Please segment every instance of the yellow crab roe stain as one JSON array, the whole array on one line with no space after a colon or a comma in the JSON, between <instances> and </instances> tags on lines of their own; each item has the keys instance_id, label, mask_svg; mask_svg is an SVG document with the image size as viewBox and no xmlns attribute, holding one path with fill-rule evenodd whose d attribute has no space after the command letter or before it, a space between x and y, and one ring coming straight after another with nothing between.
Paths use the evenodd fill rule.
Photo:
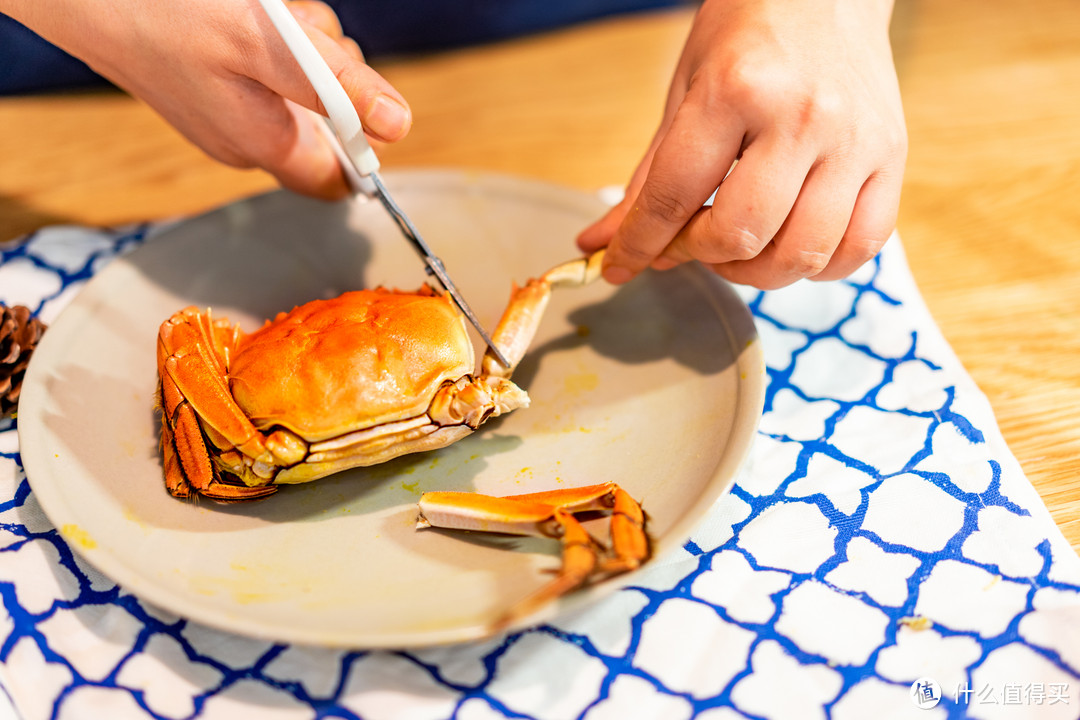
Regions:
<instances>
[{"instance_id":1,"label":"yellow crab roe stain","mask_svg":"<svg viewBox=\"0 0 1080 720\"><path fill-rule=\"evenodd\" d=\"M122 509L124 519L133 525L137 526L144 534L148 534L153 530L130 506L124 505Z\"/></svg>"},{"instance_id":2,"label":"yellow crab roe stain","mask_svg":"<svg viewBox=\"0 0 1080 720\"><path fill-rule=\"evenodd\" d=\"M564 380L564 389L566 393L574 395L579 395L596 389L599 384L599 378L597 374L593 372L582 372L566 376Z\"/></svg>"},{"instance_id":3,"label":"yellow crab roe stain","mask_svg":"<svg viewBox=\"0 0 1080 720\"><path fill-rule=\"evenodd\" d=\"M901 626L909 628L914 631L919 632L932 628L932 621L928 618L924 616L908 616L900 619L899 623Z\"/></svg>"},{"instance_id":4,"label":"yellow crab roe stain","mask_svg":"<svg viewBox=\"0 0 1080 720\"><path fill-rule=\"evenodd\" d=\"M66 539L85 549L93 549L97 547L96 543L86 530L75 524L65 524L60 529L61 535Z\"/></svg>"},{"instance_id":5,"label":"yellow crab roe stain","mask_svg":"<svg viewBox=\"0 0 1080 720\"><path fill-rule=\"evenodd\" d=\"M417 494L417 489L421 481L418 480L411 483L401 482L401 487L406 491L413 494Z\"/></svg>"}]
</instances>

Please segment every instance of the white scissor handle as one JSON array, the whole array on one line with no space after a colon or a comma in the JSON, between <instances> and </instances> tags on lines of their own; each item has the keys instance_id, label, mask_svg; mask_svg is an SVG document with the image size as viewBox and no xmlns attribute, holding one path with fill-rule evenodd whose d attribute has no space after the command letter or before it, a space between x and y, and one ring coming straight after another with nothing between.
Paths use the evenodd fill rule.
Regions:
<instances>
[{"instance_id":1,"label":"white scissor handle","mask_svg":"<svg viewBox=\"0 0 1080 720\"><path fill-rule=\"evenodd\" d=\"M327 112L330 123L346 152L361 175L366 176L378 170L380 163L364 134L362 123L348 95L326 62L282 0L258 0L311 84Z\"/></svg>"}]
</instances>

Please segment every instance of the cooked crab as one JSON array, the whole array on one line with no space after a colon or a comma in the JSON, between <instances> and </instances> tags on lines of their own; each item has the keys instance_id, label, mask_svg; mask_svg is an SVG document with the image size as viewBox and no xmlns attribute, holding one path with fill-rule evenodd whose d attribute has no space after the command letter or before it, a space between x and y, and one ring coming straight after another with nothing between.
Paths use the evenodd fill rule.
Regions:
<instances>
[{"instance_id":1,"label":"cooked crab","mask_svg":"<svg viewBox=\"0 0 1080 720\"><path fill-rule=\"evenodd\" d=\"M228 321L190 307L173 314L160 328L157 350L162 415L161 436L165 481L169 493L184 498L197 494L222 502L251 500L273 494L281 484L303 483L353 467L374 465L405 454L444 447L471 433L487 419L529 404L528 395L508 378L533 339L553 286L587 284L599 276L600 253L558 266L512 291L510 301L491 337L510 364L504 368L489 351L477 369L464 318L448 296L427 286L410 293L382 289L353 291L329 300L315 300L283 313L250 335Z\"/></svg>"}]
</instances>

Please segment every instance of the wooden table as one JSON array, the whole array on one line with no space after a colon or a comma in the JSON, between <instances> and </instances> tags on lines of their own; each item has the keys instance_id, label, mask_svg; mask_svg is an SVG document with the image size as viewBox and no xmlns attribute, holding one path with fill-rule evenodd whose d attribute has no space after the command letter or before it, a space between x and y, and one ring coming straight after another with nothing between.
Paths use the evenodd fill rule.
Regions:
<instances>
[{"instance_id":1,"label":"wooden table","mask_svg":"<svg viewBox=\"0 0 1080 720\"><path fill-rule=\"evenodd\" d=\"M1008 443L1074 547L1080 547L1080 113L1080 5L1074 0L1032 0L1022 6L1005 0L899 0L892 31L912 143L899 225L916 279L937 322L970 373L990 399ZM380 151L386 167L462 166L531 176L589 190L625 182L655 128L669 78L692 17L687 10L618 19L515 42L378 65L412 103L416 125L406 141ZM196 213L275 186L265 173L226 168L207 159L141 104L117 92L101 92L0 100L0 238L10 238L51 223L112 224Z\"/></svg>"}]
</instances>

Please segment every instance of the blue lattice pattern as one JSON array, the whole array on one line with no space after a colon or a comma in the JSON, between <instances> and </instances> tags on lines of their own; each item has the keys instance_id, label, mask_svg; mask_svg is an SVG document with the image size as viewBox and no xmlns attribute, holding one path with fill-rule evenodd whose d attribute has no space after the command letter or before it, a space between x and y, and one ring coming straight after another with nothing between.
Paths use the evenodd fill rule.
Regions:
<instances>
[{"instance_id":1,"label":"blue lattice pattern","mask_svg":"<svg viewBox=\"0 0 1080 720\"><path fill-rule=\"evenodd\" d=\"M742 291L762 334L769 382L760 432L739 481L680 552L655 562L634 587L547 626L481 643L403 652L343 651L277 644L231 636L165 613L126 593L74 555L38 507L19 463L16 420L0 423L0 683L22 718L77 720L144 718L551 719L661 718L668 720L750 718L1075 718L1080 716L1080 565L1002 441L988 406L934 326L908 273L898 238L847 282L799 284L777 292ZM153 236L152 226L106 231L56 227L0 247L0 302L28 305L48 322L96 269Z\"/></svg>"}]
</instances>

